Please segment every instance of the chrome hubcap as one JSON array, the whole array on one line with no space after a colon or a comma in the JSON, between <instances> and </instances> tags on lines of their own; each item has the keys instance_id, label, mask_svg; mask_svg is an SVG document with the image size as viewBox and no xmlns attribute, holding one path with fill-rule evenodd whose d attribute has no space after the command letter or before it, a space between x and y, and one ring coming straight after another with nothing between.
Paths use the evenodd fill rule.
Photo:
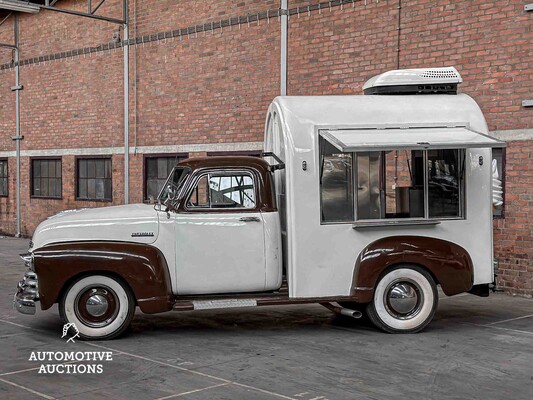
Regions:
<instances>
[{"instance_id":1,"label":"chrome hubcap","mask_svg":"<svg viewBox=\"0 0 533 400\"><path fill-rule=\"evenodd\" d=\"M402 279L402 280L393 282L388 286L385 292L384 301L387 312L392 316L398 319L410 319L417 315L421 310L423 303L423 294L418 285L414 281Z\"/></svg>"},{"instance_id":2,"label":"chrome hubcap","mask_svg":"<svg viewBox=\"0 0 533 400\"><path fill-rule=\"evenodd\" d=\"M94 317L99 317L105 314L108 309L108 304L107 299L103 296L99 294L94 294L87 300L86 305L87 312Z\"/></svg>"},{"instance_id":3,"label":"chrome hubcap","mask_svg":"<svg viewBox=\"0 0 533 400\"><path fill-rule=\"evenodd\" d=\"M77 317L84 325L95 328L103 327L108 325L115 319L118 314L120 305L118 297L114 291L105 285L95 287L89 286L79 292L74 303L76 304L75 311Z\"/></svg>"}]
</instances>

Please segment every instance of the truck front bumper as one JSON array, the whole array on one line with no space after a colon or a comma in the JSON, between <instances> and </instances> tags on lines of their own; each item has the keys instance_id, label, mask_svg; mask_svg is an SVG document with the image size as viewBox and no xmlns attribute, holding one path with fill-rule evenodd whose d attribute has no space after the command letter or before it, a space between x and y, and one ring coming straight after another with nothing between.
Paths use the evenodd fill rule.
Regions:
<instances>
[{"instance_id":1,"label":"truck front bumper","mask_svg":"<svg viewBox=\"0 0 533 400\"><path fill-rule=\"evenodd\" d=\"M27 255L22 255L21 257L30 270L26 272L23 279L17 284L17 291L14 296L13 306L18 311L24 314L34 315L36 311L35 306L35 302L39 300L38 283L37 275L33 270L33 256L29 254Z\"/></svg>"}]
</instances>

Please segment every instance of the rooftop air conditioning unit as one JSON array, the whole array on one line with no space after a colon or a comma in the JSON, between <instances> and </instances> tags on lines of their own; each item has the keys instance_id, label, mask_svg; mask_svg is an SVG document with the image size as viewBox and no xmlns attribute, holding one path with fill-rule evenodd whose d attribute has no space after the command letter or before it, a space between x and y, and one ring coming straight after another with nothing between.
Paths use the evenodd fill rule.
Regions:
<instances>
[{"instance_id":1,"label":"rooftop air conditioning unit","mask_svg":"<svg viewBox=\"0 0 533 400\"><path fill-rule=\"evenodd\" d=\"M365 95L390 95L435 94L457 94L457 85L463 82L462 77L454 67L445 67L443 68L435 68L415 69L393 70L373 77L364 84L363 89Z\"/></svg>"}]
</instances>

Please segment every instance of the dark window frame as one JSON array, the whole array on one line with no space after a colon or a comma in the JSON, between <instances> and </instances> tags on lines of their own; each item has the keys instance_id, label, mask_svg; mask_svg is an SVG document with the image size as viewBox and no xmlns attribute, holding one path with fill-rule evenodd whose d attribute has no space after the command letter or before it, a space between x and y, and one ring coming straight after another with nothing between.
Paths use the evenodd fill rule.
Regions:
<instances>
[{"instance_id":1,"label":"dark window frame","mask_svg":"<svg viewBox=\"0 0 533 400\"><path fill-rule=\"evenodd\" d=\"M506 205L506 152L507 148L499 148L502 152L501 163L501 174L500 179L502 183L502 192L503 202L501 210L501 215L495 215L493 210L493 220L505 219ZM491 171L491 180L492 178L492 169ZM495 157L492 157L491 162L492 164L492 159ZM495 149L491 150L494 151Z\"/></svg>"},{"instance_id":2,"label":"dark window frame","mask_svg":"<svg viewBox=\"0 0 533 400\"><path fill-rule=\"evenodd\" d=\"M6 176L4 177L0 175L0 179L4 179L6 180L6 184L5 188L6 190L5 194L0 193L0 197L9 197L9 163L8 158L0 158L0 163L6 162Z\"/></svg>"},{"instance_id":3,"label":"dark window frame","mask_svg":"<svg viewBox=\"0 0 533 400\"><path fill-rule=\"evenodd\" d=\"M147 165L148 159L159 158L177 158L181 160L185 159L189 157L189 153L150 153L146 154L143 154L143 202L148 202L148 193L147 195L148 187L148 170ZM168 177L165 179L165 182Z\"/></svg>"},{"instance_id":4,"label":"dark window frame","mask_svg":"<svg viewBox=\"0 0 533 400\"><path fill-rule=\"evenodd\" d=\"M30 198L35 199L43 199L62 200L63 198L62 183L63 185L63 176L62 178L63 173L62 156L39 156L37 157L30 157L30 183L29 187L30 193ZM59 178L60 184L60 196L43 196L34 194L34 161L52 161L59 161L61 166L61 177Z\"/></svg>"},{"instance_id":5,"label":"dark window frame","mask_svg":"<svg viewBox=\"0 0 533 400\"><path fill-rule=\"evenodd\" d=\"M113 202L113 157L110 155L96 155L94 156L75 156L75 178L74 182L75 194L75 201L98 202ZM88 199L79 197L79 160L92 160L94 159L108 159L110 162L110 178L102 178L105 179L109 179L111 182L111 189L110 198L100 199Z\"/></svg>"}]
</instances>

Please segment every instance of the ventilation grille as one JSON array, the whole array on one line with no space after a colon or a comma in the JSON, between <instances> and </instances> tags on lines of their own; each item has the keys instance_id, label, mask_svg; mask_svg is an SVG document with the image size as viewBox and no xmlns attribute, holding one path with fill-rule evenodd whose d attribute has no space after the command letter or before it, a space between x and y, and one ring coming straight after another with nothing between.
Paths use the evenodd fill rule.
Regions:
<instances>
[{"instance_id":1,"label":"ventilation grille","mask_svg":"<svg viewBox=\"0 0 533 400\"><path fill-rule=\"evenodd\" d=\"M438 79L457 79L459 78L459 74L455 71L451 70L427 70L422 73L419 75L423 78Z\"/></svg>"}]
</instances>

